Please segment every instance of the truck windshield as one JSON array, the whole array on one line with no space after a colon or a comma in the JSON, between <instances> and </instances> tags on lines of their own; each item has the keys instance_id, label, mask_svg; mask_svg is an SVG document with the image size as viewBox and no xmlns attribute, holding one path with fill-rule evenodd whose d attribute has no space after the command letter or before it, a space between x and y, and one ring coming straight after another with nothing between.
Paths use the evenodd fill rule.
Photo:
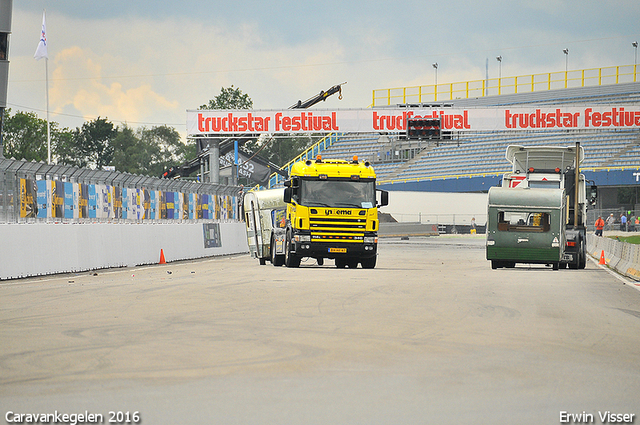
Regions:
<instances>
[{"instance_id":1,"label":"truck windshield","mask_svg":"<svg viewBox=\"0 0 640 425\"><path fill-rule=\"evenodd\" d=\"M376 205L374 181L351 181L329 180L302 180L301 183L299 204L307 206L334 207L367 208L372 208Z\"/></svg>"}]
</instances>

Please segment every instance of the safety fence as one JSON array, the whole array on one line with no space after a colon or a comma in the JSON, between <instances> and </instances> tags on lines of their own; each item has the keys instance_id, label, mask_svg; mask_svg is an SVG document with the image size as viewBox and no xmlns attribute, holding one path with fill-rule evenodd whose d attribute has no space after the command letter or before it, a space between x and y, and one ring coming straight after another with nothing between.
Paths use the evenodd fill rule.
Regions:
<instances>
[{"instance_id":1,"label":"safety fence","mask_svg":"<svg viewBox=\"0 0 640 425\"><path fill-rule=\"evenodd\" d=\"M604 231L635 232L640 230L640 210L630 209L622 207L618 207L616 208L591 208L587 210L587 221L589 230L595 230L595 222L600 216L605 222ZM626 223L622 223L621 219L623 215L627 218Z\"/></svg>"},{"instance_id":2,"label":"safety fence","mask_svg":"<svg viewBox=\"0 0 640 425\"><path fill-rule=\"evenodd\" d=\"M382 89L373 89L372 103L373 107L412 103L438 102L457 99L466 99L486 96L537 92L558 89L593 86L628 83L639 81L638 70L638 65L624 65L619 66L574 70L509 77L505 77L450 83Z\"/></svg>"},{"instance_id":3,"label":"safety fence","mask_svg":"<svg viewBox=\"0 0 640 425\"><path fill-rule=\"evenodd\" d=\"M595 259L600 260L602 257L607 266L628 277L640 281L640 245L631 244L606 237L595 236L594 234L587 234L587 250Z\"/></svg>"},{"instance_id":4,"label":"safety fence","mask_svg":"<svg viewBox=\"0 0 640 425\"><path fill-rule=\"evenodd\" d=\"M0 223L62 222L67 223L100 222L118 223L145 222L176 222L196 220L239 220L240 187L187 181L162 179L115 171L97 170L0 158Z\"/></svg>"}]
</instances>

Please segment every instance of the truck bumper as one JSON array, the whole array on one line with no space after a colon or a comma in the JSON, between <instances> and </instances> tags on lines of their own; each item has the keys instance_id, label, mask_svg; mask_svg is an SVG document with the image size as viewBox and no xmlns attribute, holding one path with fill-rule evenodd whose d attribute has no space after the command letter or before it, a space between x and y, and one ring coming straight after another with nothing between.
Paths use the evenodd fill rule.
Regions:
<instances>
[{"instance_id":1,"label":"truck bumper","mask_svg":"<svg viewBox=\"0 0 640 425\"><path fill-rule=\"evenodd\" d=\"M557 262L561 261L562 256L559 248L526 248L504 247L487 246L486 255L487 260L500 260L509 261L517 263L544 264Z\"/></svg>"},{"instance_id":2,"label":"truck bumper","mask_svg":"<svg viewBox=\"0 0 640 425\"><path fill-rule=\"evenodd\" d=\"M340 258L350 258L350 259L375 257L377 254L377 243L346 243L334 242L330 243L318 242L298 242L292 241L292 245L295 255L302 257L325 258L333 259Z\"/></svg>"}]
</instances>

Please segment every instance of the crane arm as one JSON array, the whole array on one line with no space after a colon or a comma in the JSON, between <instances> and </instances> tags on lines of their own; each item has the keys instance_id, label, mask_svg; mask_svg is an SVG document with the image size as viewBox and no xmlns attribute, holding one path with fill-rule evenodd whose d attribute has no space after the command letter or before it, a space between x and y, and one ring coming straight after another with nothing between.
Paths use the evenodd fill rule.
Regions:
<instances>
[{"instance_id":1,"label":"crane arm","mask_svg":"<svg viewBox=\"0 0 640 425\"><path fill-rule=\"evenodd\" d=\"M310 107L320 102L320 101L324 101L330 96L336 93L339 93L339 99L342 100L341 87L343 85L347 83L338 84L332 87L326 91L322 91L317 95L310 98L303 102L300 100L295 104L288 109L305 109Z\"/></svg>"}]
</instances>

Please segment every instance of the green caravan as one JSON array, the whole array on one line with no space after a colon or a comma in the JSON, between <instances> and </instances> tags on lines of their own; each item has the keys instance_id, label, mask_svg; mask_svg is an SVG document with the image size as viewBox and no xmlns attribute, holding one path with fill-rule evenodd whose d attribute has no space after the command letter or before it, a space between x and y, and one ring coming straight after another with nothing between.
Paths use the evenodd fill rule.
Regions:
<instances>
[{"instance_id":1,"label":"green caravan","mask_svg":"<svg viewBox=\"0 0 640 425\"><path fill-rule=\"evenodd\" d=\"M488 194L488 209L486 255L493 269L502 267L511 268L517 263L532 263L552 265L554 270L558 269L563 259L565 243L565 219L567 212L566 198L562 189L517 189L502 187L491 187Z\"/></svg>"}]
</instances>

